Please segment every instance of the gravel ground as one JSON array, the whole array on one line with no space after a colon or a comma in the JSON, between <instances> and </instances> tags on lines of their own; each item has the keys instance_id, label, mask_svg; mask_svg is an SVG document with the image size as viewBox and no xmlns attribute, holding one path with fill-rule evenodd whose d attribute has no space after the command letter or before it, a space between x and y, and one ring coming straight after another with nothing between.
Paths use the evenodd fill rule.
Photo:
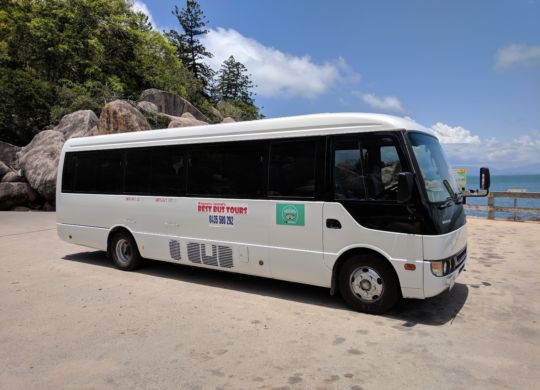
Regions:
<instances>
[{"instance_id":1,"label":"gravel ground","mask_svg":"<svg viewBox=\"0 0 540 390\"><path fill-rule=\"evenodd\" d=\"M404 300L392 312L383 316L366 315L349 311L339 297L330 297L327 289L151 261L140 271L130 273L114 270L104 253L60 241L55 232L55 213L24 213L2 212L0 218L0 389L154 389L177 388L200 389L253 389L257 388L304 389L384 389L394 388L459 389L537 388L540 381L540 224L469 219L469 264L452 291L426 301Z\"/></svg>"}]
</instances>

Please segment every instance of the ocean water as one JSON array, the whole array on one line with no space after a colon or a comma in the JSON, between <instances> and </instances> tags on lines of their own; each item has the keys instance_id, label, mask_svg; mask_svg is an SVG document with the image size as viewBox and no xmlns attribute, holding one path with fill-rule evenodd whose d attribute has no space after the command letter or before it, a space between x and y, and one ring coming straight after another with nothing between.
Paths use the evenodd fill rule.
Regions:
<instances>
[{"instance_id":1,"label":"ocean water","mask_svg":"<svg viewBox=\"0 0 540 390\"><path fill-rule=\"evenodd\" d=\"M525 189L529 192L540 192L540 174L538 175L509 175L491 176L491 182L490 191L506 191L509 189ZM540 209L540 199L517 199L517 207L527 207ZM514 200L510 198L495 198L495 205L499 206L514 207ZM467 176L467 187L474 189L479 188L479 175L475 176ZM467 204L487 205L487 197L485 198L467 198ZM523 220L540 219L540 214L518 214L518 220ZM486 217L488 212L467 210L467 215ZM496 219L513 219L513 213L501 213L497 212Z\"/></svg>"}]
</instances>

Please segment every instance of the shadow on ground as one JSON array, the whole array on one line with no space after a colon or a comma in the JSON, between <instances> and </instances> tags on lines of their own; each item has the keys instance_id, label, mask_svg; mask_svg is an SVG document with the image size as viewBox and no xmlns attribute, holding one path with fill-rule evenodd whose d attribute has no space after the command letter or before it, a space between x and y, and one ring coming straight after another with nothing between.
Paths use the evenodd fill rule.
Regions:
<instances>
[{"instance_id":1,"label":"shadow on ground","mask_svg":"<svg viewBox=\"0 0 540 390\"><path fill-rule=\"evenodd\" d=\"M152 276L211 286L249 293L343 310L350 310L339 296L330 296L328 289L319 287L259 277L226 272L158 261L146 261L145 265L136 272ZM396 307L383 316L403 322L401 326L412 327L418 324L438 326L453 320L466 302L468 295L468 287L464 284L456 283L453 289L438 296L424 300L405 299L400 301ZM66 255L63 259L88 264L110 268L114 268L112 262L103 251L89 251Z\"/></svg>"}]
</instances>

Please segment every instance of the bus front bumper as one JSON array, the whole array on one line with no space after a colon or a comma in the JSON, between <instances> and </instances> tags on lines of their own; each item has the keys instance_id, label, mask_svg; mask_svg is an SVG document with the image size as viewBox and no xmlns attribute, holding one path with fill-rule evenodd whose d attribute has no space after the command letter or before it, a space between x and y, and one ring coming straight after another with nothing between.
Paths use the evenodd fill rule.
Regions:
<instances>
[{"instance_id":1,"label":"bus front bumper","mask_svg":"<svg viewBox=\"0 0 540 390\"><path fill-rule=\"evenodd\" d=\"M437 263L434 261L425 261L424 266L424 295L426 298L438 295L447 290L451 290L461 272L463 271L467 261L466 247L464 249L449 258L436 262L447 262L450 272L442 276L436 276L432 270L432 263Z\"/></svg>"}]
</instances>

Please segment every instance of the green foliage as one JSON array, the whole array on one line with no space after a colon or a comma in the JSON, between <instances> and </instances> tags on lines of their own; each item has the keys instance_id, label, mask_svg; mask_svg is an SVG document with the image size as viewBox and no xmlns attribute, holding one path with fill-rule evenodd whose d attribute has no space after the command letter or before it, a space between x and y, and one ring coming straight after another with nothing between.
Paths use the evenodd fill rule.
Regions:
<instances>
[{"instance_id":1,"label":"green foliage","mask_svg":"<svg viewBox=\"0 0 540 390\"><path fill-rule=\"evenodd\" d=\"M246 67L231 55L228 59L224 61L215 81L212 91L213 99L218 102L217 105L218 110L226 117L231 117L238 121L260 119L263 117L258 108L254 104L252 89L253 85Z\"/></svg>"},{"instance_id":2,"label":"green foliage","mask_svg":"<svg viewBox=\"0 0 540 390\"><path fill-rule=\"evenodd\" d=\"M207 34L208 30L205 27L207 22L201 9L200 6L196 0L187 0L186 5L181 11L175 6L173 14L177 19L184 33L182 34L175 30L171 30L166 34L170 43L176 47L178 57L187 69L191 71L197 80L199 80L205 89L213 76L213 70L202 61L206 58L212 58L213 54L207 51L203 44L200 41L198 37Z\"/></svg>"},{"instance_id":3,"label":"green foliage","mask_svg":"<svg viewBox=\"0 0 540 390\"><path fill-rule=\"evenodd\" d=\"M150 125L152 129L162 129L167 128L171 120L171 118L165 115L158 113L153 113L142 111L144 112L142 112L145 117Z\"/></svg>"},{"instance_id":4,"label":"green foliage","mask_svg":"<svg viewBox=\"0 0 540 390\"><path fill-rule=\"evenodd\" d=\"M143 89L156 88L177 94L189 100L208 116L212 117L211 101L205 90L214 73L201 60L211 56L197 38L206 33L204 16L196 0L188 0L186 8L180 11L175 6L175 13L185 34L171 32L165 36L152 28L146 16L133 10L130 0L0 0L0 109L0 140L20 145L28 143L36 132L57 121L64 115L79 109L91 109L98 114L105 103L118 98L137 100ZM258 110L250 99L243 99L244 105L234 102L230 106L235 118L251 118L258 115ZM150 118L157 127L165 127L163 118Z\"/></svg>"},{"instance_id":5,"label":"green foliage","mask_svg":"<svg viewBox=\"0 0 540 390\"><path fill-rule=\"evenodd\" d=\"M218 74L216 84L214 89L215 100L222 100L236 102L241 102L249 105L253 105L253 94L251 91L253 84L245 66L239 62L231 55L228 59L224 61Z\"/></svg>"},{"instance_id":6,"label":"green foliage","mask_svg":"<svg viewBox=\"0 0 540 390\"><path fill-rule=\"evenodd\" d=\"M47 125L50 119L50 107L54 89L52 85L46 81L39 79L34 72L17 69L11 69L4 67L0 67L0 137L3 141L15 144L26 145L38 131Z\"/></svg>"},{"instance_id":7,"label":"green foliage","mask_svg":"<svg viewBox=\"0 0 540 390\"><path fill-rule=\"evenodd\" d=\"M217 109L221 112L224 117L231 117L237 121L252 120L261 119L265 117L260 113L258 108L254 105L243 102L238 102L226 101L222 100L217 103Z\"/></svg>"}]
</instances>

